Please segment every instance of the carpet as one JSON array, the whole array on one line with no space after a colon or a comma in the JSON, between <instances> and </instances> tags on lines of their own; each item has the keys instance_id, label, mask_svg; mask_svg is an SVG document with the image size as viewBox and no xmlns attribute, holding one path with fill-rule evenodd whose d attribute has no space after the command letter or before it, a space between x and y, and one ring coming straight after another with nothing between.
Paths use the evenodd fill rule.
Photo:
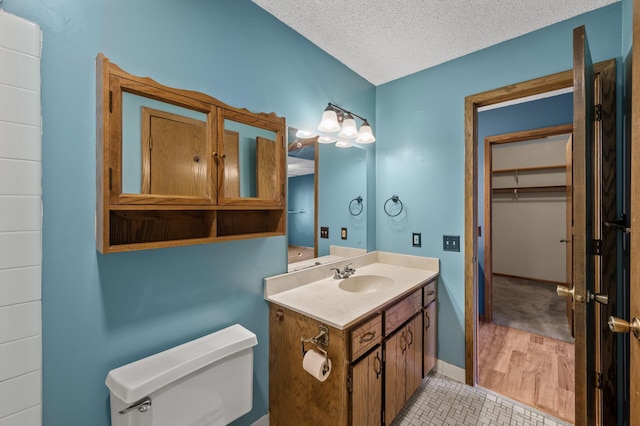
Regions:
<instances>
[{"instance_id":1,"label":"carpet","mask_svg":"<svg viewBox=\"0 0 640 426\"><path fill-rule=\"evenodd\" d=\"M566 318L566 300L556 295L556 285L517 278L494 275L492 283L493 303L493 323L525 331L530 333L571 343L574 342Z\"/></svg>"}]
</instances>

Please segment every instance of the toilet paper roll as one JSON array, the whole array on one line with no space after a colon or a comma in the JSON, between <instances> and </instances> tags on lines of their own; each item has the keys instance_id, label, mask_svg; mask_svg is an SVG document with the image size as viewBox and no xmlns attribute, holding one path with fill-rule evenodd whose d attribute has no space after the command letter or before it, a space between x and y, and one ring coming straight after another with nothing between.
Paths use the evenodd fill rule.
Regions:
<instances>
[{"instance_id":1,"label":"toilet paper roll","mask_svg":"<svg viewBox=\"0 0 640 426\"><path fill-rule=\"evenodd\" d=\"M324 382L328 377L331 371L331 360L327 358L326 360L324 356L314 350L308 350L303 358L303 367L305 371L306 371L318 380Z\"/></svg>"}]
</instances>

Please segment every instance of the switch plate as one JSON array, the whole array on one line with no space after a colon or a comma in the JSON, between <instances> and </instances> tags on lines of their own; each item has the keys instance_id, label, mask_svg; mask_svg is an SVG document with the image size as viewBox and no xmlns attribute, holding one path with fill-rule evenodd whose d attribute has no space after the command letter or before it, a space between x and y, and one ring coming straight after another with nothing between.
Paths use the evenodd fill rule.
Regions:
<instances>
[{"instance_id":1,"label":"switch plate","mask_svg":"<svg viewBox=\"0 0 640 426\"><path fill-rule=\"evenodd\" d=\"M415 247L421 247L421 233L412 233L412 246Z\"/></svg>"},{"instance_id":2,"label":"switch plate","mask_svg":"<svg viewBox=\"0 0 640 426\"><path fill-rule=\"evenodd\" d=\"M446 251L460 252L460 236L447 235L443 235L443 250Z\"/></svg>"},{"instance_id":3,"label":"switch plate","mask_svg":"<svg viewBox=\"0 0 640 426\"><path fill-rule=\"evenodd\" d=\"M329 228L327 227L321 227L320 232L320 238L328 239L329 237Z\"/></svg>"},{"instance_id":4,"label":"switch plate","mask_svg":"<svg viewBox=\"0 0 640 426\"><path fill-rule=\"evenodd\" d=\"M341 227L341 239L343 240L347 240L347 228L343 227L342 229Z\"/></svg>"}]
</instances>

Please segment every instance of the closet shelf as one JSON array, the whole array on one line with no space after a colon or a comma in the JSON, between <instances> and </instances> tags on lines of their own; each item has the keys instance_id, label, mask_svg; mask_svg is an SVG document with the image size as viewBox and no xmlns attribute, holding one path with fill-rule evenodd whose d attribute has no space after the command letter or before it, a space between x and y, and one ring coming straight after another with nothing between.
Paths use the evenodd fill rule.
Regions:
<instances>
[{"instance_id":1,"label":"closet shelf","mask_svg":"<svg viewBox=\"0 0 640 426\"><path fill-rule=\"evenodd\" d=\"M504 169L494 169L492 174L509 173L527 171L531 171L554 170L565 170L567 165L561 164L559 165L533 166L529 167L512 168Z\"/></svg>"},{"instance_id":2,"label":"closet shelf","mask_svg":"<svg viewBox=\"0 0 640 426\"><path fill-rule=\"evenodd\" d=\"M560 192L566 192L566 185L557 185L555 186L543 186L521 187L511 187L493 188L493 193L496 194L517 193L521 193Z\"/></svg>"}]
</instances>

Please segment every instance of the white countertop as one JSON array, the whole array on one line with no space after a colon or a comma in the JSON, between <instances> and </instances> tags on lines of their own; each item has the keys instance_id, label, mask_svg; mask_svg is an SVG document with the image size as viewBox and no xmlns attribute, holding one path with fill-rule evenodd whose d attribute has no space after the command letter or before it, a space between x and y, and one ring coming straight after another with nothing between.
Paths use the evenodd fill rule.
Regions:
<instances>
[{"instance_id":1,"label":"white countertop","mask_svg":"<svg viewBox=\"0 0 640 426\"><path fill-rule=\"evenodd\" d=\"M439 263L438 259L381 252L374 252L291 273L265 279L265 300L308 316L338 329L345 329L363 319L369 314L393 299L408 293L439 274ZM343 268L350 262L356 270L353 276L370 275L384 276L393 279L394 283L369 293L353 293L339 288L339 283L350 278L334 279L330 268L335 267Z\"/></svg>"}]
</instances>

